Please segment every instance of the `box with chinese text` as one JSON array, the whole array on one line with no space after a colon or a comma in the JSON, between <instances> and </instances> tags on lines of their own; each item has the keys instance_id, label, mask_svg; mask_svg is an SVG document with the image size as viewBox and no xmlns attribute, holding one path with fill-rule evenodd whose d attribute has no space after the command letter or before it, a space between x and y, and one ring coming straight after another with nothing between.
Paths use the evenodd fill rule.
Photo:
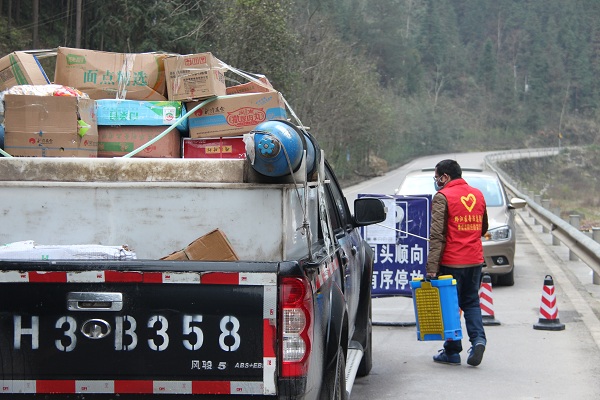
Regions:
<instances>
[{"instance_id":1,"label":"box with chinese text","mask_svg":"<svg viewBox=\"0 0 600 400\"><path fill-rule=\"evenodd\" d=\"M265 76L258 78L258 82L249 82L232 86L226 88L226 94L230 95L231 94L254 93L260 93L267 92L275 90L274 89L271 84Z\"/></svg>"},{"instance_id":2,"label":"box with chinese text","mask_svg":"<svg viewBox=\"0 0 600 400\"><path fill-rule=\"evenodd\" d=\"M207 98L214 96L222 96L226 94L226 89L224 73L225 69L224 64L210 53L206 53L172 56L164 60L168 96L169 100L182 100L189 101Z\"/></svg>"},{"instance_id":3,"label":"box with chinese text","mask_svg":"<svg viewBox=\"0 0 600 400\"><path fill-rule=\"evenodd\" d=\"M98 126L99 135L98 140L98 157L121 157L139 148L154 139L167 129L167 126ZM163 137L134 155L132 157L145 158L180 158L181 154L180 132L176 129L173 129Z\"/></svg>"},{"instance_id":4,"label":"box with chinese text","mask_svg":"<svg viewBox=\"0 0 600 400\"><path fill-rule=\"evenodd\" d=\"M74 97L51 96L15 95L7 94L4 99L5 105L5 151L14 156L55 157L97 157L98 139L96 104L94 100Z\"/></svg>"},{"instance_id":5,"label":"box with chinese text","mask_svg":"<svg viewBox=\"0 0 600 400\"><path fill-rule=\"evenodd\" d=\"M185 114L185 108L182 102L176 101L148 101L128 100L103 99L97 100L98 116L98 126L108 126L112 125L121 126L127 125L144 126L170 126L178 119ZM184 119L176 128L182 132L187 132L187 119Z\"/></svg>"},{"instance_id":6,"label":"box with chinese text","mask_svg":"<svg viewBox=\"0 0 600 400\"><path fill-rule=\"evenodd\" d=\"M242 137L221 137L217 138L184 138L182 156L184 158L221 158L244 159L246 158L246 151L244 142Z\"/></svg>"},{"instance_id":7,"label":"box with chinese text","mask_svg":"<svg viewBox=\"0 0 600 400\"><path fill-rule=\"evenodd\" d=\"M166 89L164 67L164 60L168 55L155 53L116 53L92 50L62 47L58 46L55 71L55 83L76 88L86 93L93 99L120 99L166 101Z\"/></svg>"},{"instance_id":8,"label":"box with chinese text","mask_svg":"<svg viewBox=\"0 0 600 400\"><path fill-rule=\"evenodd\" d=\"M211 137L239 136L249 132L262 122L277 119L286 119L285 104L281 93L275 92L230 95L217 98L208 102L189 116L188 121L190 137L194 138ZM186 106L188 112L200 104L198 102L188 102Z\"/></svg>"}]
</instances>

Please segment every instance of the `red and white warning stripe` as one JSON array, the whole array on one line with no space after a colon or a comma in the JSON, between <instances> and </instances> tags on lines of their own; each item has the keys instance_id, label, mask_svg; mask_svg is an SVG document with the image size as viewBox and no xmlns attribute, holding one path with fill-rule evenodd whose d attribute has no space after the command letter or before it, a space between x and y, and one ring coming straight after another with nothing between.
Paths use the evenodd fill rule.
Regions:
<instances>
[{"instance_id":1,"label":"red and white warning stripe","mask_svg":"<svg viewBox=\"0 0 600 400\"><path fill-rule=\"evenodd\" d=\"M274 273L215 272L153 272L131 271L84 271L78 272L68 271L0 271L0 282L7 283L15 282L20 283L32 282L43 283L95 283L112 282L147 283L151 284L184 283L238 285L276 285L277 277Z\"/></svg>"},{"instance_id":2,"label":"red and white warning stripe","mask_svg":"<svg viewBox=\"0 0 600 400\"><path fill-rule=\"evenodd\" d=\"M489 316L494 317L494 309L493 304L492 289L491 284L486 282L482 282L479 291L481 313L483 317Z\"/></svg>"},{"instance_id":3,"label":"red and white warning stripe","mask_svg":"<svg viewBox=\"0 0 600 400\"><path fill-rule=\"evenodd\" d=\"M542 295L540 309L540 318L551 320L558 319L558 310L555 293L554 292L554 285L544 285Z\"/></svg>"},{"instance_id":4,"label":"red and white warning stripe","mask_svg":"<svg viewBox=\"0 0 600 400\"><path fill-rule=\"evenodd\" d=\"M253 395L274 394L276 393L265 393L263 382L249 381L178 381L126 380L0 380L0 393L45 394L49 393L58 394L83 394L87 393L124 394L194 394L199 395L206 394L221 395L225 394L240 395Z\"/></svg>"}]
</instances>

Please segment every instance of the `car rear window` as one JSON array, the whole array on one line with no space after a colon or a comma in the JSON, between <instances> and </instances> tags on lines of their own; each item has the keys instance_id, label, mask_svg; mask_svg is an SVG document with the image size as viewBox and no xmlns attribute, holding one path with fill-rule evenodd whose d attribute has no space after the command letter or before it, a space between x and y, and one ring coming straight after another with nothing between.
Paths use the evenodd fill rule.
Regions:
<instances>
[{"instance_id":1,"label":"car rear window","mask_svg":"<svg viewBox=\"0 0 600 400\"><path fill-rule=\"evenodd\" d=\"M464 179L471 185L480 190L483 194L488 207L496 207L504 205L503 196L499 181L490 176L463 176ZM407 176L399 189L398 194L403 195L414 195L435 194L435 191L432 172L432 176Z\"/></svg>"}]
</instances>

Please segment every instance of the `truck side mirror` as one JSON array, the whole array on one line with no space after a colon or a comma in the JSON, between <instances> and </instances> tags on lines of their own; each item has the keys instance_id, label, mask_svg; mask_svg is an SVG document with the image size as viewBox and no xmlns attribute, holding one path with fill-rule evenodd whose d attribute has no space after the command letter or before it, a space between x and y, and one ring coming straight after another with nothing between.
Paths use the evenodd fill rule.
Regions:
<instances>
[{"instance_id":1,"label":"truck side mirror","mask_svg":"<svg viewBox=\"0 0 600 400\"><path fill-rule=\"evenodd\" d=\"M383 202L377 198L365 198L356 199L354 202L354 213L355 211L354 220L356 226L364 226L381 222L386 219L386 209Z\"/></svg>"}]
</instances>

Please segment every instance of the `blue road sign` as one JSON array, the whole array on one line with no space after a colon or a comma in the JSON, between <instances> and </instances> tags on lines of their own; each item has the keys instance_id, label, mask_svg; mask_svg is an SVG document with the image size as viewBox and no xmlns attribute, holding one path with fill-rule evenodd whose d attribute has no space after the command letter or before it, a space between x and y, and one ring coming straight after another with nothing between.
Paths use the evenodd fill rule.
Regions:
<instances>
[{"instance_id":1,"label":"blue road sign","mask_svg":"<svg viewBox=\"0 0 600 400\"><path fill-rule=\"evenodd\" d=\"M386 205L388 211L386 220L380 224L363 227L361 231L363 237L369 244L374 252L375 258L372 282L372 297L401 295L412 296L412 292L409 283L412 279L424 277L428 251L428 244L431 216L431 195L413 196L405 196L374 194L359 194L358 197L376 197L381 199Z\"/></svg>"}]
</instances>

